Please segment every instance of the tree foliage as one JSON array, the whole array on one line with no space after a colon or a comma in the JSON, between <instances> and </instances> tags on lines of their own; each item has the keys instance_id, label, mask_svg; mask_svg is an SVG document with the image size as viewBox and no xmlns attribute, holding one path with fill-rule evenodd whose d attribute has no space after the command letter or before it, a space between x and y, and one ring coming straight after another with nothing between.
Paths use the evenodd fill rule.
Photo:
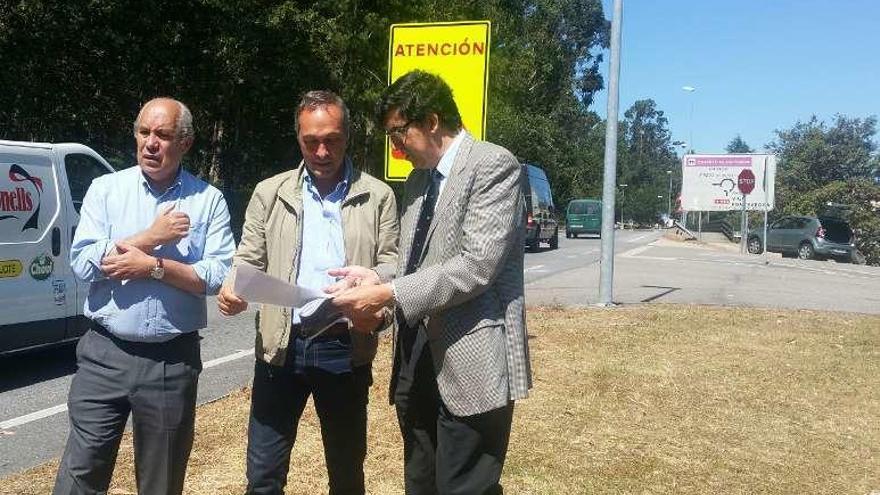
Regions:
<instances>
[{"instance_id":1,"label":"tree foliage","mask_svg":"<svg viewBox=\"0 0 880 495\"><path fill-rule=\"evenodd\" d=\"M522 157L544 166L554 180L569 181L557 194L562 198L596 189L596 150L587 130L599 120L587 110L595 92L603 87L598 65L609 36L600 0L522 0L390 2L328 1L157 0L148 3L125 0L71 0L64 2L19 0L0 10L0 64L6 68L0 76L0 131L5 139L85 142L122 167L133 164L132 121L142 103L157 95L175 96L189 105L194 114L198 141L185 166L216 183L248 190L257 180L290 167L299 157L294 131L294 111L299 95L310 89L332 89L347 99L352 115L351 151L359 167L380 176L385 138L372 122L375 100L387 83L387 49L389 26L394 23L489 19L493 22L487 136Z\"/></svg>"},{"instance_id":2,"label":"tree foliage","mask_svg":"<svg viewBox=\"0 0 880 495\"><path fill-rule=\"evenodd\" d=\"M778 173L779 188L787 195L814 190L834 181L869 177L878 164L878 158L874 152L878 149L872 139L876 131L876 117L870 117L863 119L846 117L838 114L830 126L814 116L807 122L797 122L792 128L776 131L777 139L769 144L768 148L780 157Z\"/></svg>"},{"instance_id":3,"label":"tree foliage","mask_svg":"<svg viewBox=\"0 0 880 495\"><path fill-rule=\"evenodd\" d=\"M731 140L725 148L727 152L732 154L743 153L753 153L754 151L742 138L739 134Z\"/></svg>"},{"instance_id":4,"label":"tree foliage","mask_svg":"<svg viewBox=\"0 0 880 495\"><path fill-rule=\"evenodd\" d=\"M680 168L672 146L667 118L652 99L637 100L624 114L625 118L621 126L623 141L618 147L618 184L627 183L626 200L623 206L627 217L641 223L652 223L658 220L658 214L668 212L670 188L673 197L671 202L673 206L680 182Z\"/></svg>"}]
</instances>

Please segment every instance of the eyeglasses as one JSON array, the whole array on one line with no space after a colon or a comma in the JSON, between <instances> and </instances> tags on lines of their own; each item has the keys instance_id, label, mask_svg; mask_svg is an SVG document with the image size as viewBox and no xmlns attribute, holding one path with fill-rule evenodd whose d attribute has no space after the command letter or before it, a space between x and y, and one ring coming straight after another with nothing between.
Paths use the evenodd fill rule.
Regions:
<instances>
[{"instance_id":1,"label":"eyeglasses","mask_svg":"<svg viewBox=\"0 0 880 495\"><path fill-rule=\"evenodd\" d=\"M393 141L397 143L404 141L408 130L411 125L417 120L415 119L411 119L404 124L404 125L393 127L384 131L387 137Z\"/></svg>"}]
</instances>

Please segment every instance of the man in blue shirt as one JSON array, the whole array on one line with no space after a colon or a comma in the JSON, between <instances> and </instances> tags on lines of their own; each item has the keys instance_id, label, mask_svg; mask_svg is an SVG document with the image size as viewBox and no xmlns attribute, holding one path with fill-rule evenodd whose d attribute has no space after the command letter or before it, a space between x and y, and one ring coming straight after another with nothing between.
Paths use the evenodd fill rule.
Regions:
<instances>
[{"instance_id":1,"label":"man in blue shirt","mask_svg":"<svg viewBox=\"0 0 880 495\"><path fill-rule=\"evenodd\" d=\"M71 266L76 275L91 284L84 312L94 323L80 341L77 350L78 370L72 382L68 400L71 429L56 480L54 494L106 493L127 417L132 414L138 492L146 494L180 494L193 439L197 380L202 367L198 331L207 325L206 294L216 294L229 269L234 249L227 208L221 192L182 169L180 162L193 143L192 115L185 105L170 98L157 98L144 104L134 124L138 166L95 179L84 198L79 225L71 249Z\"/></svg>"},{"instance_id":2,"label":"man in blue shirt","mask_svg":"<svg viewBox=\"0 0 880 495\"><path fill-rule=\"evenodd\" d=\"M246 212L241 242L235 256L235 266L246 263L284 281L319 290L336 281L326 271L357 259L367 267L397 260L398 219L395 197L388 185L355 169L345 154L349 135L348 111L342 99L330 91L311 91L304 96L296 111L296 129L303 160L296 168L262 181L256 186ZM361 494L365 492L363 466L366 453L367 405L372 361L376 353L376 330L386 322L381 313L369 315L352 322L355 332L346 324L335 324L318 336L312 337L318 329L301 316L299 309L264 305L259 312L255 367L247 453L247 494L282 494L287 481L291 451L296 438L298 424L309 396L313 397L320 422L331 494ZM231 291L232 281L225 283L217 299L221 314L238 315L248 304Z\"/></svg>"}]
</instances>

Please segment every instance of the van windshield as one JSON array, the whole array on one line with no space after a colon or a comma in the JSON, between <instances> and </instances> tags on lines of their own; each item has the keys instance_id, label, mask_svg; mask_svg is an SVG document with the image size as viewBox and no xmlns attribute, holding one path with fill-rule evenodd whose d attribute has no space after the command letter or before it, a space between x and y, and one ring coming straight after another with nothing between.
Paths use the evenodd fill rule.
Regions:
<instances>
[{"instance_id":1,"label":"van windshield","mask_svg":"<svg viewBox=\"0 0 880 495\"><path fill-rule=\"evenodd\" d=\"M579 214L596 215L600 214L601 208L599 202L573 202L570 207L569 212L571 214Z\"/></svg>"}]
</instances>

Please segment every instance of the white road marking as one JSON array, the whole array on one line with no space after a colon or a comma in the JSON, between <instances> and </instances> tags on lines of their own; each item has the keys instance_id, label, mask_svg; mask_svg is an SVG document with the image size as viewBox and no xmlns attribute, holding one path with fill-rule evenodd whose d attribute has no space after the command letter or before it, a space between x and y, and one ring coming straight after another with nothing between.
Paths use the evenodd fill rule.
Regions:
<instances>
[{"instance_id":1,"label":"white road marking","mask_svg":"<svg viewBox=\"0 0 880 495\"><path fill-rule=\"evenodd\" d=\"M627 240L628 243L633 243L650 236L652 234L646 234Z\"/></svg>"},{"instance_id":2,"label":"white road marking","mask_svg":"<svg viewBox=\"0 0 880 495\"><path fill-rule=\"evenodd\" d=\"M206 369L228 362L236 360L254 354L255 350L252 348L247 350L243 350L229 355L220 357L209 361L203 364L203 368Z\"/></svg>"},{"instance_id":3,"label":"white road marking","mask_svg":"<svg viewBox=\"0 0 880 495\"><path fill-rule=\"evenodd\" d=\"M546 266L544 265L538 265L530 267L524 269L524 271L536 271L540 270Z\"/></svg>"},{"instance_id":4,"label":"white road marking","mask_svg":"<svg viewBox=\"0 0 880 495\"><path fill-rule=\"evenodd\" d=\"M60 413L67 411L67 404L63 404L41 410L9 420L0 423L0 430L5 430L13 428L35 421Z\"/></svg>"},{"instance_id":5,"label":"white road marking","mask_svg":"<svg viewBox=\"0 0 880 495\"><path fill-rule=\"evenodd\" d=\"M0 422L0 430L6 430L14 428L67 411L68 409L67 404L61 404L44 409L8 420ZM254 354L254 348L244 350L208 361L203 364L203 369L207 369Z\"/></svg>"},{"instance_id":6,"label":"white road marking","mask_svg":"<svg viewBox=\"0 0 880 495\"><path fill-rule=\"evenodd\" d=\"M650 244L638 247L637 247L627 251L619 255L621 257L634 257L638 255L651 248L653 246Z\"/></svg>"}]
</instances>

